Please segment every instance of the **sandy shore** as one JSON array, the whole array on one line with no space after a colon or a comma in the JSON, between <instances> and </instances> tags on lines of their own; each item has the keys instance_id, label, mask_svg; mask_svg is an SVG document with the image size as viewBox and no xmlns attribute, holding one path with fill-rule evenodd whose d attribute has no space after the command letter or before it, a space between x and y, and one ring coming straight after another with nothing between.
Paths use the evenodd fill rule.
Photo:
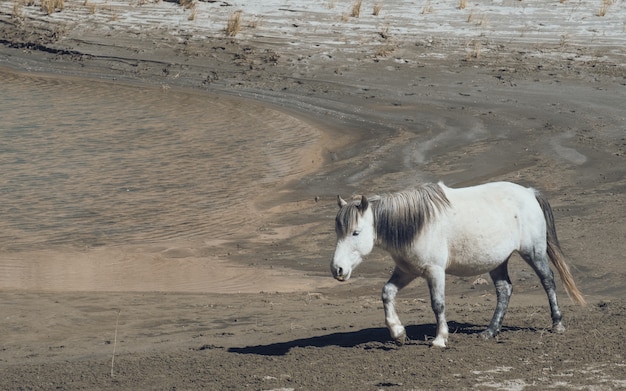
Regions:
<instances>
[{"instance_id":1,"label":"sandy shore","mask_svg":"<svg viewBox=\"0 0 626 391\"><path fill-rule=\"evenodd\" d=\"M401 1L383 4L379 14L373 15L374 3L364 2L359 17L351 16L352 2L330 1L312 5L304 2L199 2L190 9L173 3L65 2L65 8L46 16L38 6L20 6L6 0L0 3L0 66L28 73L45 73L239 96L306 121L323 132L318 147L322 163L311 173L286 181L274 196L253 203L261 213L256 234L214 244L224 268L258 280L258 288L247 286L245 293L159 291L158 286L132 292L106 292L104 288L52 292L4 287L0 293L0 386L4 389L194 389L321 390L335 388L366 390L488 389L529 390L552 388L617 389L625 387L623 335L626 269L624 265L626 166L624 155L626 85L624 7L623 2L492 2L488 4ZM334 241L335 196L398 190L430 180L443 180L451 187L507 179L545 191L554 206L561 242L578 283L590 303L585 309L571 305L559 285L568 331L562 335L551 334L547 303L537 279L518 258L512 262L511 273L515 291L502 335L495 341L483 341L473 335L487 324L496 302L491 285L473 285L474 279L448 279L448 316L453 332L449 349L438 351L427 347L435 332L425 283L415 283L400 295L400 314L413 341L400 348L389 342L378 294L392 264L387 254L375 252L348 285L325 279ZM208 257L191 241L170 246L165 265L184 249L193 255L184 258L201 270ZM241 9L242 28L234 37L224 36L227 19ZM107 261L121 254L94 251L90 256ZM198 283L203 277L189 273L189 278Z\"/></svg>"}]
</instances>

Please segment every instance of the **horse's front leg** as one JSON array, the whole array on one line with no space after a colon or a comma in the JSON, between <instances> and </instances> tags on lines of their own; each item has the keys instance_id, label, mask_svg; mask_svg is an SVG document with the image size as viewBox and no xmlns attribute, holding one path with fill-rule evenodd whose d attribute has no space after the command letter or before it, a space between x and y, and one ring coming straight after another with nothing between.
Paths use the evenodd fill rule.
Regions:
<instances>
[{"instance_id":1,"label":"horse's front leg","mask_svg":"<svg viewBox=\"0 0 626 391\"><path fill-rule=\"evenodd\" d=\"M392 337L397 343L402 344L407 341L406 331L399 318L395 308L395 298L399 290L400 290L417 277L406 273L396 267L392 275L388 281L384 286L382 292L382 298L385 314L385 321Z\"/></svg>"},{"instance_id":2,"label":"horse's front leg","mask_svg":"<svg viewBox=\"0 0 626 391\"><path fill-rule=\"evenodd\" d=\"M447 322L445 316L445 269L438 267L429 267L425 276L429 285L431 300L431 305L435 315L437 323L437 334L435 339L433 340L432 345L436 347L446 347L449 333Z\"/></svg>"}]
</instances>

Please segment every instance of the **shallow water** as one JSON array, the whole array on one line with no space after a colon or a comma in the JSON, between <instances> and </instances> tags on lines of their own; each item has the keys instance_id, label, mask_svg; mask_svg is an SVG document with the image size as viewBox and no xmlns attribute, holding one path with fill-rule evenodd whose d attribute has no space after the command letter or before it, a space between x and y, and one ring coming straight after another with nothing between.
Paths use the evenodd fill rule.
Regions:
<instances>
[{"instance_id":1,"label":"shallow water","mask_svg":"<svg viewBox=\"0 0 626 391\"><path fill-rule=\"evenodd\" d=\"M314 128L294 118L258 104L203 94L73 79L23 75L4 71L0 75L3 81L0 99L0 163L1 167L0 242L4 251L49 247L60 244L82 247L162 241L173 238L201 236L222 237L243 225L246 215L231 211L256 196L258 192L303 171L303 152L315 144L317 132Z\"/></svg>"},{"instance_id":2,"label":"shallow water","mask_svg":"<svg viewBox=\"0 0 626 391\"><path fill-rule=\"evenodd\" d=\"M254 199L262 195L266 198L277 186L310 170L319 133L316 128L298 119L257 103L201 93L54 76L28 75L0 69L2 92L0 96L0 239L0 288L71 289L81 280L81 290L91 289L82 272L71 278L63 270L75 270L84 262L102 264L113 258L118 263L115 279L123 278L126 269L120 265L125 259L132 263L133 271L154 268L155 257L120 255L120 251L79 256L67 252L127 246L147 246L151 253L173 241L226 239L238 231L254 229L260 215L251 208ZM149 290L168 290L167 280L174 277L165 260L158 258L160 276L149 278L166 284L150 286ZM106 270L97 270L103 286L99 289L136 290L132 280L119 286L107 284ZM194 270L186 270L178 284L193 283ZM201 280L208 266L196 260Z\"/></svg>"}]
</instances>

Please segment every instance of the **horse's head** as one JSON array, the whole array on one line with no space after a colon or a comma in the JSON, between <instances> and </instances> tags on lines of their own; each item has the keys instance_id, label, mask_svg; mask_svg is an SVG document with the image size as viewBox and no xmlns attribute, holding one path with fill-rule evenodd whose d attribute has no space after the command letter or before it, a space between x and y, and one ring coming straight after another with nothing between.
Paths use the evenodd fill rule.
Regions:
<instances>
[{"instance_id":1,"label":"horse's head","mask_svg":"<svg viewBox=\"0 0 626 391\"><path fill-rule=\"evenodd\" d=\"M340 209L336 218L336 227L337 240L335 252L330 266L333 277L340 281L344 281L349 279L354 268L362 261L362 257L367 255L372 251L375 241L374 219L372 210L366 197L362 196L360 200L348 202L345 201L338 196L338 204Z\"/></svg>"}]
</instances>

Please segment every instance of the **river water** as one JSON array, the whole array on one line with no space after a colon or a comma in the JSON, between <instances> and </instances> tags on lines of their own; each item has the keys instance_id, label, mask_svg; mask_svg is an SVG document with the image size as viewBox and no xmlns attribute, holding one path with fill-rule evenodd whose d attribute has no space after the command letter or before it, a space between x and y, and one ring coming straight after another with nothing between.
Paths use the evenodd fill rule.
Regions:
<instances>
[{"instance_id":1,"label":"river water","mask_svg":"<svg viewBox=\"0 0 626 391\"><path fill-rule=\"evenodd\" d=\"M253 200L261 195L268 196L278 186L311 170L320 133L314 126L259 103L203 93L56 76L24 74L0 68L2 91L0 95L0 282L0 288L51 288L26 281L17 281L33 274L29 268L39 268L55 259L65 259L66 252L125 246L152 246L178 240L205 240L226 239L241 230L253 229L259 215L252 210ZM90 257L70 256L78 262ZM59 269L46 265L55 274Z\"/></svg>"},{"instance_id":2,"label":"river water","mask_svg":"<svg viewBox=\"0 0 626 391\"><path fill-rule=\"evenodd\" d=\"M0 188L2 200L0 204L0 242L4 251L67 244L83 247L105 244L122 244L201 235L223 236L241 225L242 214L228 212L255 197L255 193L302 171L302 152L315 142L316 130L307 124L259 104L203 94L74 79L23 75L1 72L2 90L0 97Z\"/></svg>"}]
</instances>

